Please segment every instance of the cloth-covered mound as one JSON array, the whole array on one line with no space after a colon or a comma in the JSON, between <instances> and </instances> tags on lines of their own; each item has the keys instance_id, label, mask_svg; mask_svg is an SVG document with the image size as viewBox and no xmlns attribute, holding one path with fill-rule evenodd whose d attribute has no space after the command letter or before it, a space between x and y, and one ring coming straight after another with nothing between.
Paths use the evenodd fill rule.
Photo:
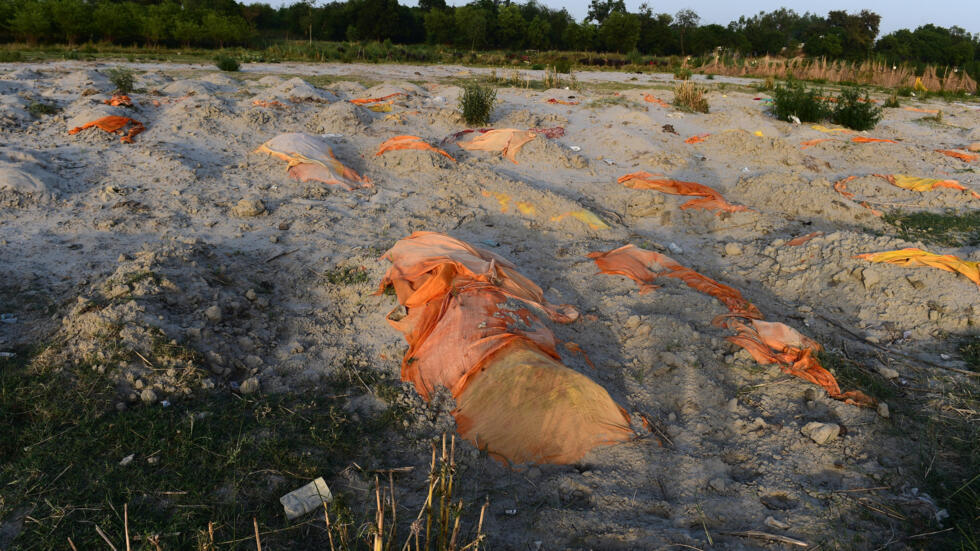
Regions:
<instances>
[{"instance_id":1,"label":"cloth-covered mound","mask_svg":"<svg viewBox=\"0 0 980 551\"><path fill-rule=\"evenodd\" d=\"M319 137L303 133L289 133L280 135L262 144L255 153L264 153L287 162L287 167L290 177L302 181L316 181L333 185L339 185L349 190L360 187L371 187L370 180L342 164L334 155L329 145Z\"/></svg>"},{"instance_id":2,"label":"cloth-covered mound","mask_svg":"<svg viewBox=\"0 0 980 551\"><path fill-rule=\"evenodd\" d=\"M526 306L543 311L555 322L572 322L579 316L572 306L554 306L545 301L541 289L503 258L448 236L432 232L418 232L397 242L383 257L393 262L382 283L382 289L392 286L405 313L398 309L387 316L390 324L402 332L409 345L402 364L402 379L411 383L426 400L438 386L448 388L456 401L455 417L460 435L497 458L514 464L576 462L595 447L627 441L634 436L627 415L600 385L563 365L556 350L554 335Z\"/></svg>"}]
</instances>

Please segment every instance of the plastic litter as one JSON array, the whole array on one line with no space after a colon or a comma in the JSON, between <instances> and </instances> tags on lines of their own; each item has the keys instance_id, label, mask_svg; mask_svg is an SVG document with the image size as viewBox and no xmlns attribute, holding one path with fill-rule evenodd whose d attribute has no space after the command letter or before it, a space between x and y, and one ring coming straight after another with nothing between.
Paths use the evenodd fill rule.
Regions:
<instances>
[{"instance_id":1,"label":"plastic litter","mask_svg":"<svg viewBox=\"0 0 980 551\"><path fill-rule=\"evenodd\" d=\"M322 505L332 502L332 496L331 491L322 477L318 477L307 484L293 491L281 496L279 500L283 507L286 516L288 520L293 520L317 509Z\"/></svg>"}]
</instances>

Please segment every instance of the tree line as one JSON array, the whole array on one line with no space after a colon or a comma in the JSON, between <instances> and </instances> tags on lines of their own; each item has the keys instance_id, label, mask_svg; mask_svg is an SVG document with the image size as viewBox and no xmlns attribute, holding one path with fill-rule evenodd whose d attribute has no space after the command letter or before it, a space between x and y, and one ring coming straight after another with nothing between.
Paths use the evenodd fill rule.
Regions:
<instances>
[{"instance_id":1,"label":"tree line","mask_svg":"<svg viewBox=\"0 0 980 551\"><path fill-rule=\"evenodd\" d=\"M628 12L623 0L592 0L586 19L577 22L565 9L554 10L531 0L523 4L502 0L477 0L460 7L448 7L444 0L420 0L418 7L401 6L397 0L352 0L324 4L317 0L303 0L277 9L262 3L245 4L230 0L0 0L0 41L74 44L91 41L130 45L224 47L229 45L259 47L281 40L365 41L374 40L405 44L429 43L471 49L596 51L640 55L702 55L719 50L746 55L822 56L833 59L862 60L874 57L892 62L918 62L962 67L974 74L980 67L980 36L955 26L946 28L930 25L896 31L879 38L880 15L867 10L854 13L831 11L825 16L782 9L741 18L726 25L701 24L699 15L688 8L675 13L657 13L645 3L635 12Z\"/></svg>"}]
</instances>

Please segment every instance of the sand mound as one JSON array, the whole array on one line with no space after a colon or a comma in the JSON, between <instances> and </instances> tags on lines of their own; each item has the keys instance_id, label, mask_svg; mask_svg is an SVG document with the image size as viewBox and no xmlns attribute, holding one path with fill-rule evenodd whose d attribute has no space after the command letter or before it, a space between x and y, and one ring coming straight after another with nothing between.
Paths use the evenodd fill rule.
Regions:
<instances>
[{"instance_id":1,"label":"sand mound","mask_svg":"<svg viewBox=\"0 0 980 551\"><path fill-rule=\"evenodd\" d=\"M557 166L574 169L585 169L589 167L589 162L585 157L574 152L558 142L539 135L522 147L521 151L518 155L518 162L533 167L552 167Z\"/></svg>"},{"instance_id":2,"label":"sand mound","mask_svg":"<svg viewBox=\"0 0 980 551\"><path fill-rule=\"evenodd\" d=\"M6 72L0 75L0 79L14 81L27 81L39 79L45 76L41 73L31 69L21 68Z\"/></svg>"},{"instance_id":3,"label":"sand mound","mask_svg":"<svg viewBox=\"0 0 980 551\"><path fill-rule=\"evenodd\" d=\"M275 86L258 94L255 99L267 101L276 100L285 103L285 102L308 101L316 103L322 102L324 103L337 101L337 96L330 92L320 90L299 78L295 78L282 82Z\"/></svg>"},{"instance_id":4,"label":"sand mound","mask_svg":"<svg viewBox=\"0 0 980 551\"><path fill-rule=\"evenodd\" d=\"M762 211L777 212L796 218L812 220L824 220L849 224L870 224L876 226L880 224L871 211L839 195L833 188L833 183L824 179L808 180L797 173L769 172L761 175L740 178L734 189L735 193L729 199Z\"/></svg>"},{"instance_id":5,"label":"sand mound","mask_svg":"<svg viewBox=\"0 0 980 551\"><path fill-rule=\"evenodd\" d=\"M360 83L349 81L338 81L327 86L325 88L335 93L348 98L359 97L368 89Z\"/></svg>"},{"instance_id":6,"label":"sand mound","mask_svg":"<svg viewBox=\"0 0 980 551\"><path fill-rule=\"evenodd\" d=\"M23 122L31 118L27 108L29 104L26 100L18 96L8 94L0 95L0 126L5 127L18 126Z\"/></svg>"},{"instance_id":7,"label":"sand mound","mask_svg":"<svg viewBox=\"0 0 980 551\"><path fill-rule=\"evenodd\" d=\"M13 149L4 149L0 154L0 206L5 208L14 207L22 208L29 205L34 205L51 200L55 194L57 177L46 170L41 162L33 154Z\"/></svg>"},{"instance_id":8,"label":"sand mound","mask_svg":"<svg viewBox=\"0 0 980 551\"><path fill-rule=\"evenodd\" d=\"M306 129L316 133L331 133L350 134L371 124L374 119L372 112L347 102L336 102L324 108L319 108L306 123Z\"/></svg>"},{"instance_id":9,"label":"sand mound","mask_svg":"<svg viewBox=\"0 0 980 551\"><path fill-rule=\"evenodd\" d=\"M159 88L174 80L172 77L156 71L150 71L136 77L136 83L135 88L138 89L154 90Z\"/></svg>"},{"instance_id":10,"label":"sand mound","mask_svg":"<svg viewBox=\"0 0 980 551\"><path fill-rule=\"evenodd\" d=\"M527 129L537 127L545 127L564 126L568 124L567 117L554 113L544 114L536 114L527 109L516 109L508 112L500 118L495 117L492 123L499 128L514 128Z\"/></svg>"},{"instance_id":11,"label":"sand mound","mask_svg":"<svg viewBox=\"0 0 980 551\"><path fill-rule=\"evenodd\" d=\"M163 87L162 92L171 95L179 96L192 95L209 95L219 90L219 87L214 84L201 79L197 80L193 79L186 79L172 82Z\"/></svg>"},{"instance_id":12,"label":"sand mound","mask_svg":"<svg viewBox=\"0 0 980 551\"><path fill-rule=\"evenodd\" d=\"M442 155L431 151L415 150L398 150L387 152L380 156L374 158L374 162L380 166L399 176L406 177L432 177L434 172L445 170L453 167L457 164Z\"/></svg>"},{"instance_id":13,"label":"sand mound","mask_svg":"<svg viewBox=\"0 0 980 551\"><path fill-rule=\"evenodd\" d=\"M700 146L705 153L719 159L731 162L733 166L743 167L749 159L753 165L759 168L772 168L803 165L803 154L794 146L779 138L763 137L756 136L749 132L741 130L725 131L710 136L694 147Z\"/></svg>"},{"instance_id":14,"label":"sand mound","mask_svg":"<svg viewBox=\"0 0 980 551\"><path fill-rule=\"evenodd\" d=\"M261 78L256 81L259 84L266 86L275 86L285 82L281 77L273 75L269 75Z\"/></svg>"},{"instance_id":15,"label":"sand mound","mask_svg":"<svg viewBox=\"0 0 980 551\"><path fill-rule=\"evenodd\" d=\"M109 92L114 87L106 75L100 72L93 70L74 71L57 79L53 82L58 89L70 92L80 92L87 88L95 88Z\"/></svg>"},{"instance_id":16,"label":"sand mound","mask_svg":"<svg viewBox=\"0 0 980 551\"><path fill-rule=\"evenodd\" d=\"M199 79L200 82L209 83L219 87L219 88L236 90L241 85L241 81L230 77L222 72L213 72L204 76Z\"/></svg>"}]
</instances>

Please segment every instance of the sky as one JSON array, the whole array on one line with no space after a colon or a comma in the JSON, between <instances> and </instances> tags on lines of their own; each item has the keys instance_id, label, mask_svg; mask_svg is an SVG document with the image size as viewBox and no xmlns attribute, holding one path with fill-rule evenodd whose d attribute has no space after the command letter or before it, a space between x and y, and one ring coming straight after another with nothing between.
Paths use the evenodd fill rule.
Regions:
<instances>
[{"instance_id":1,"label":"sky","mask_svg":"<svg viewBox=\"0 0 980 551\"><path fill-rule=\"evenodd\" d=\"M725 25L743 15L748 16L785 7L801 14L808 11L824 16L828 11L841 10L856 13L863 9L868 9L882 16L879 36L903 28L913 29L927 23L932 23L942 27L959 26L971 33L980 33L980 0L948 0L936 5L918 0L864 0L858 3L846 0L826 0L819 2L796 0L757 0L750 2L733 2L729 0L682 0L668 4L652 0L647 0L655 13L667 12L673 14L682 9L690 8L700 15L702 24L715 23ZM552 0L538 0L539 3L555 9L565 7L575 19L581 21L587 13L590 0L574 0L563 2ZM628 11L637 11L643 0L626 0ZM449 5L466 5L470 0L447 0ZM399 0L404 5L417 6L416 0ZM294 0L285 0L285 4Z\"/></svg>"}]
</instances>

